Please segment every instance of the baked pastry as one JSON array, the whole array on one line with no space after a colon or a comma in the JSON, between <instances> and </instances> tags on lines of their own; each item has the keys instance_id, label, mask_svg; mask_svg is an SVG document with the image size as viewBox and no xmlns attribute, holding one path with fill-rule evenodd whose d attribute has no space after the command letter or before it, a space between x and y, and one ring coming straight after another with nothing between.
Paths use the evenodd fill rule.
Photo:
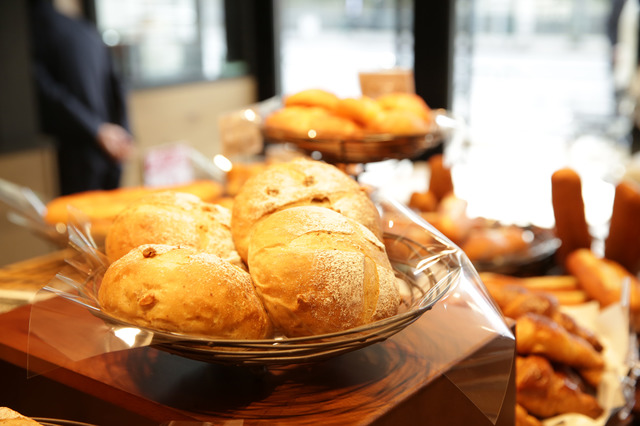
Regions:
<instances>
[{"instance_id":1,"label":"baked pastry","mask_svg":"<svg viewBox=\"0 0 640 426\"><path fill-rule=\"evenodd\" d=\"M567 413L580 413L592 418L598 418L604 411L594 396L582 390L580 384L575 382L570 376L554 370L550 362L543 357L537 356L518 357L516 359L516 395L517 403L523 406L529 413L542 418L546 418Z\"/></svg>"},{"instance_id":2,"label":"baked pastry","mask_svg":"<svg viewBox=\"0 0 640 426\"><path fill-rule=\"evenodd\" d=\"M7 407L0 407L0 425L7 426L42 426L42 424L28 417L23 415L16 411Z\"/></svg>"},{"instance_id":3,"label":"baked pastry","mask_svg":"<svg viewBox=\"0 0 640 426\"><path fill-rule=\"evenodd\" d=\"M325 108L314 106L308 106L294 105L285 107L270 114L265 120L265 128L271 131L281 132L283 137L307 138L314 139L347 138L353 138L361 135L361 128L353 121L349 119L335 114Z\"/></svg>"},{"instance_id":4,"label":"baked pastry","mask_svg":"<svg viewBox=\"0 0 640 426\"><path fill-rule=\"evenodd\" d=\"M284 99L284 107L295 106L304 106L321 107L329 111L334 111L336 108L339 101L339 97L333 93L322 89L313 88L303 90L287 96Z\"/></svg>"},{"instance_id":5,"label":"baked pastry","mask_svg":"<svg viewBox=\"0 0 640 426\"><path fill-rule=\"evenodd\" d=\"M568 254L577 249L584 248L591 248L592 238L589 232L582 193L582 185L580 176L572 169L564 168L556 171L552 174L551 181L553 211L555 219L555 232L561 243L556 253L556 257L559 264L563 264Z\"/></svg>"},{"instance_id":6,"label":"baked pastry","mask_svg":"<svg viewBox=\"0 0 640 426\"><path fill-rule=\"evenodd\" d=\"M389 109L391 110L383 110L376 116L374 120L369 123L365 129L369 133L400 135L411 135L424 134L429 131L429 124L417 114L411 111Z\"/></svg>"},{"instance_id":7,"label":"baked pastry","mask_svg":"<svg viewBox=\"0 0 640 426\"><path fill-rule=\"evenodd\" d=\"M516 348L518 353L526 355L532 354L544 356L551 360L576 368L603 368L604 362L602 355L590 344L585 339L570 333L549 317L531 313L518 317L516 328Z\"/></svg>"},{"instance_id":8,"label":"baked pastry","mask_svg":"<svg viewBox=\"0 0 640 426\"><path fill-rule=\"evenodd\" d=\"M640 184L626 180L619 183L616 187L612 212L610 222L609 233L605 241L605 249L604 256L609 259L616 261L633 274L640 272Z\"/></svg>"},{"instance_id":9,"label":"baked pastry","mask_svg":"<svg viewBox=\"0 0 640 426\"><path fill-rule=\"evenodd\" d=\"M597 301L604 307L617 302L621 301L622 288L624 279L629 279L630 289L630 309L634 312L640 311L640 281L621 265L614 261L597 256L593 251L586 249L580 249L573 252L567 257L566 264L567 270L578 279L579 284L592 299Z\"/></svg>"},{"instance_id":10,"label":"baked pastry","mask_svg":"<svg viewBox=\"0 0 640 426\"><path fill-rule=\"evenodd\" d=\"M169 191L150 195L134 202L124 209L115 219L107 234L105 241L105 252L112 263L136 247L145 244L162 244L190 246L206 252L213 253L238 266L244 266L235 248L230 229L231 211L221 205L204 202L192 194Z\"/></svg>"},{"instance_id":11,"label":"baked pastry","mask_svg":"<svg viewBox=\"0 0 640 426\"><path fill-rule=\"evenodd\" d=\"M431 109L424 100L418 95L414 93L393 92L382 95L376 98L377 103L385 110L407 111L414 114L427 124L432 121L432 113Z\"/></svg>"},{"instance_id":12,"label":"baked pastry","mask_svg":"<svg viewBox=\"0 0 640 426\"><path fill-rule=\"evenodd\" d=\"M344 98L339 100L335 110L336 114L343 116L352 120L361 126L366 127L370 126L373 123L377 122L383 110L380 104L372 98L365 96L358 98Z\"/></svg>"},{"instance_id":13,"label":"baked pastry","mask_svg":"<svg viewBox=\"0 0 640 426\"><path fill-rule=\"evenodd\" d=\"M224 193L221 183L207 180L200 180L185 184L162 187L131 187L108 190L89 191L58 197L47 203L47 209L43 219L48 223L54 225L60 223L67 224L69 220L69 205L85 213L91 222L93 238L103 239L116 216L129 204L141 198L157 192L161 192L169 190L193 194L204 201L213 202Z\"/></svg>"},{"instance_id":14,"label":"baked pastry","mask_svg":"<svg viewBox=\"0 0 640 426\"><path fill-rule=\"evenodd\" d=\"M289 337L323 334L342 331L388 317L397 313L400 301L395 275L387 256L384 244L370 231L359 223L327 208L314 206L300 206L286 209L272 214L256 224L250 236L248 264L255 286L276 328Z\"/></svg>"},{"instance_id":15,"label":"baked pastry","mask_svg":"<svg viewBox=\"0 0 640 426\"><path fill-rule=\"evenodd\" d=\"M110 265L104 274L97 298L104 312L126 322L149 328L198 336L232 339L260 339L272 336L272 326L263 306L255 291L248 273L213 254L202 252L190 247L151 244L137 247Z\"/></svg>"},{"instance_id":16,"label":"baked pastry","mask_svg":"<svg viewBox=\"0 0 640 426\"><path fill-rule=\"evenodd\" d=\"M382 239L382 227L379 212L363 188L354 180L336 167L323 162L300 158L286 162L272 164L262 172L248 180L237 195L233 205L231 223L231 231L236 248L243 260L247 260L250 233L253 225L261 219L277 211L300 205L314 205L330 208L361 223L372 231L378 238Z\"/></svg>"}]
</instances>

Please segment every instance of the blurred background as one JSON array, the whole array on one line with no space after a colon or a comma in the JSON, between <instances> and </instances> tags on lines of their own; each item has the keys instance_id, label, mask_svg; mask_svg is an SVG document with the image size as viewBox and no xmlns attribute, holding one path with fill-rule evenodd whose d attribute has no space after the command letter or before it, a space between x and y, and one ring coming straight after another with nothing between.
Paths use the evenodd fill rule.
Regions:
<instances>
[{"instance_id":1,"label":"blurred background","mask_svg":"<svg viewBox=\"0 0 640 426\"><path fill-rule=\"evenodd\" d=\"M95 25L126 84L136 155L124 165L123 186L143 184L145 156L155 147L178 143L186 144L210 158L220 152L219 116L258 102L308 88L322 88L343 96L358 96L360 72L399 68L413 71L417 93L433 108L444 108L466 123L465 134L452 159L457 194L469 201L470 214L494 217L511 222L528 221L549 227L552 220L548 179L552 171L567 164L590 171L585 183L595 199L587 200L590 223L597 225L607 222L613 195L612 184L626 171L622 166L637 149L635 120L638 35L638 1L596 0L452 0L433 2L414 0L139 0L57 0L52 3L67 15L83 17ZM58 195L52 141L40 133L31 71L27 1L5 0L0 5L0 178L35 189L46 200ZM0 265L51 249L24 230L5 222L0 223Z\"/></svg>"}]
</instances>

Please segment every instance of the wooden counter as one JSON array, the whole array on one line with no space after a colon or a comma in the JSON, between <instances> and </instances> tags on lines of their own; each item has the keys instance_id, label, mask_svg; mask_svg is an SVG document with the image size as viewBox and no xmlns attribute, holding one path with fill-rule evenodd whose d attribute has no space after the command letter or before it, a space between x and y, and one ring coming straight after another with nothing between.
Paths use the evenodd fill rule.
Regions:
<instances>
[{"instance_id":1,"label":"wooden counter","mask_svg":"<svg viewBox=\"0 0 640 426\"><path fill-rule=\"evenodd\" d=\"M513 377L513 366L497 365L492 356L496 350L509 350L514 342L501 338L496 338L477 348L475 356L469 356L450 365L446 375L433 370L432 357L447 340L425 315L416 322L386 341L320 363L264 369L215 365L187 359L149 347L105 354L75 362L64 359L39 339L33 338L28 342L30 306L25 305L0 316L0 377L9 379L0 391L0 403L32 416L62 418L104 425L117 424L153 425L244 424L353 424L402 425L421 424L456 425L461 424L488 425L492 424L478 408L505 390L492 388L493 383L487 379L506 370L512 374L497 419L496 425L514 425L515 387ZM4 289L14 283L46 284L63 265L63 256L49 256L0 269L0 284ZM449 378L476 392L474 405ZM28 379L27 371L44 372ZM31 355L27 366L27 347ZM56 303L57 298L44 303Z\"/></svg>"}]
</instances>

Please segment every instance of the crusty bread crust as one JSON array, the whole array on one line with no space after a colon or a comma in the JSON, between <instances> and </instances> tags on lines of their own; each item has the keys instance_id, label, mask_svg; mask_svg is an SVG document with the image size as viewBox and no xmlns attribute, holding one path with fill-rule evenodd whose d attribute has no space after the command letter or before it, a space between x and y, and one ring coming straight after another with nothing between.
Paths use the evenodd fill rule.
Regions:
<instances>
[{"instance_id":1,"label":"crusty bread crust","mask_svg":"<svg viewBox=\"0 0 640 426\"><path fill-rule=\"evenodd\" d=\"M358 183L336 167L323 162L299 158L288 162L272 164L262 172L250 178L241 189L233 204L231 223L231 230L236 248L242 259L246 261L248 256L249 235L254 224L263 218L277 211L300 205L313 205L327 207L355 220L367 227L380 239L382 238L382 229L380 216L374 204Z\"/></svg>"},{"instance_id":2,"label":"crusty bread crust","mask_svg":"<svg viewBox=\"0 0 640 426\"><path fill-rule=\"evenodd\" d=\"M224 190L220 183L207 180L201 180L186 184L160 188L156 187L129 187L112 190L103 190L89 191L58 197L47 203L47 208L44 219L48 224L68 223L69 219L68 206L72 206L87 215L91 221L92 229L92 235L104 238L114 218L132 202L156 192L171 190L193 194L204 201L212 202L220 197Z\"/></svg>"},{"instance_id":3,"label":"crusty bread crust","mask_svg":"<svg viewBox=\"0 0 640 426\"><path fill-rule=\"evenodd\" d=\"M271 323L256 293L248 273L213 254L205 253L189 247L179 247L164 245L144 245L134 249L108 267L99 290L99 303L104 311L129 323L156 329L209 337L236 339L258 339L270 337L272 333Z\"/></svg>"},{"instance_id":4,"label":"crusty bread crust","mask_svg":"<svg viewBox=\"0 0 640 426\"><path fill-rule=\"evenodd\" d=\"M105 242L106 254L112 263L136 247L145 244L187 245L217 255L239 266L243 265L235 249L230 228L231 214L230 210L219 205L204 202L192 194L169 191L150 195L131 204L117 216L108 231Z\"/></svg>"},{"instance_id":5,"label":"crusty bread crust","mask_svg":"<svg viewBox=\"0 0 640 426\"><path fill-rule=\"evenodd\" d=\"M321 334L345 330L397 314L400 299L394 273L383 245L377 237L361 224L329 209L315 206L300 206L283 210L268 216L257 224L251 234L249 252L249 268L256 287L277 329L289 337Z\"/></svg>"}]
</instances>

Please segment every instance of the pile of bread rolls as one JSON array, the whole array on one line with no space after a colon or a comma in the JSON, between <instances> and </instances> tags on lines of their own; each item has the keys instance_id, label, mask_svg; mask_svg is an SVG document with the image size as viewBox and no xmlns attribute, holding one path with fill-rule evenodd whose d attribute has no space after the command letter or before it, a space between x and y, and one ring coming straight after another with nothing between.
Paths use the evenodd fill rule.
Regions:
<instances>
[{"instance_id":1,"label":"pile of bread rolls","mask_svg":"<svg viewBox=\"0 0 640 426\"><path fill-rule=\"evenodd\" d=\"M283 98L283 107L265 118L264 126L269 131L279 131L284 136L315 139L360 139L368 135L417 135L429 133L434 119L432 110L421 97L413 93L387 93L375 99L365 96L354 98L342 98L324 89L306 89Z\"/></svg>"},{"instance_id":2,"label":"pile of bread rolls","mask_svg":"<svg viewBox=\"0 0 640 426\"><path fill-rule=\"evenodd\" d=\"M215 338L242 339L264 339L279 335L290 337L316 335L342 331L395 315L401 303L395 275L382 242L381 221L376 207L358 183L337 168L324 162L298 158L293 161L271 164L248 179L235 196L231 209L203 201L188 194L164 192L136 201L119 214L107 233L105 251L111 262L101 282L98 297L102 310L129 323L166 331Z\"/></svg>"}]
</instances>

